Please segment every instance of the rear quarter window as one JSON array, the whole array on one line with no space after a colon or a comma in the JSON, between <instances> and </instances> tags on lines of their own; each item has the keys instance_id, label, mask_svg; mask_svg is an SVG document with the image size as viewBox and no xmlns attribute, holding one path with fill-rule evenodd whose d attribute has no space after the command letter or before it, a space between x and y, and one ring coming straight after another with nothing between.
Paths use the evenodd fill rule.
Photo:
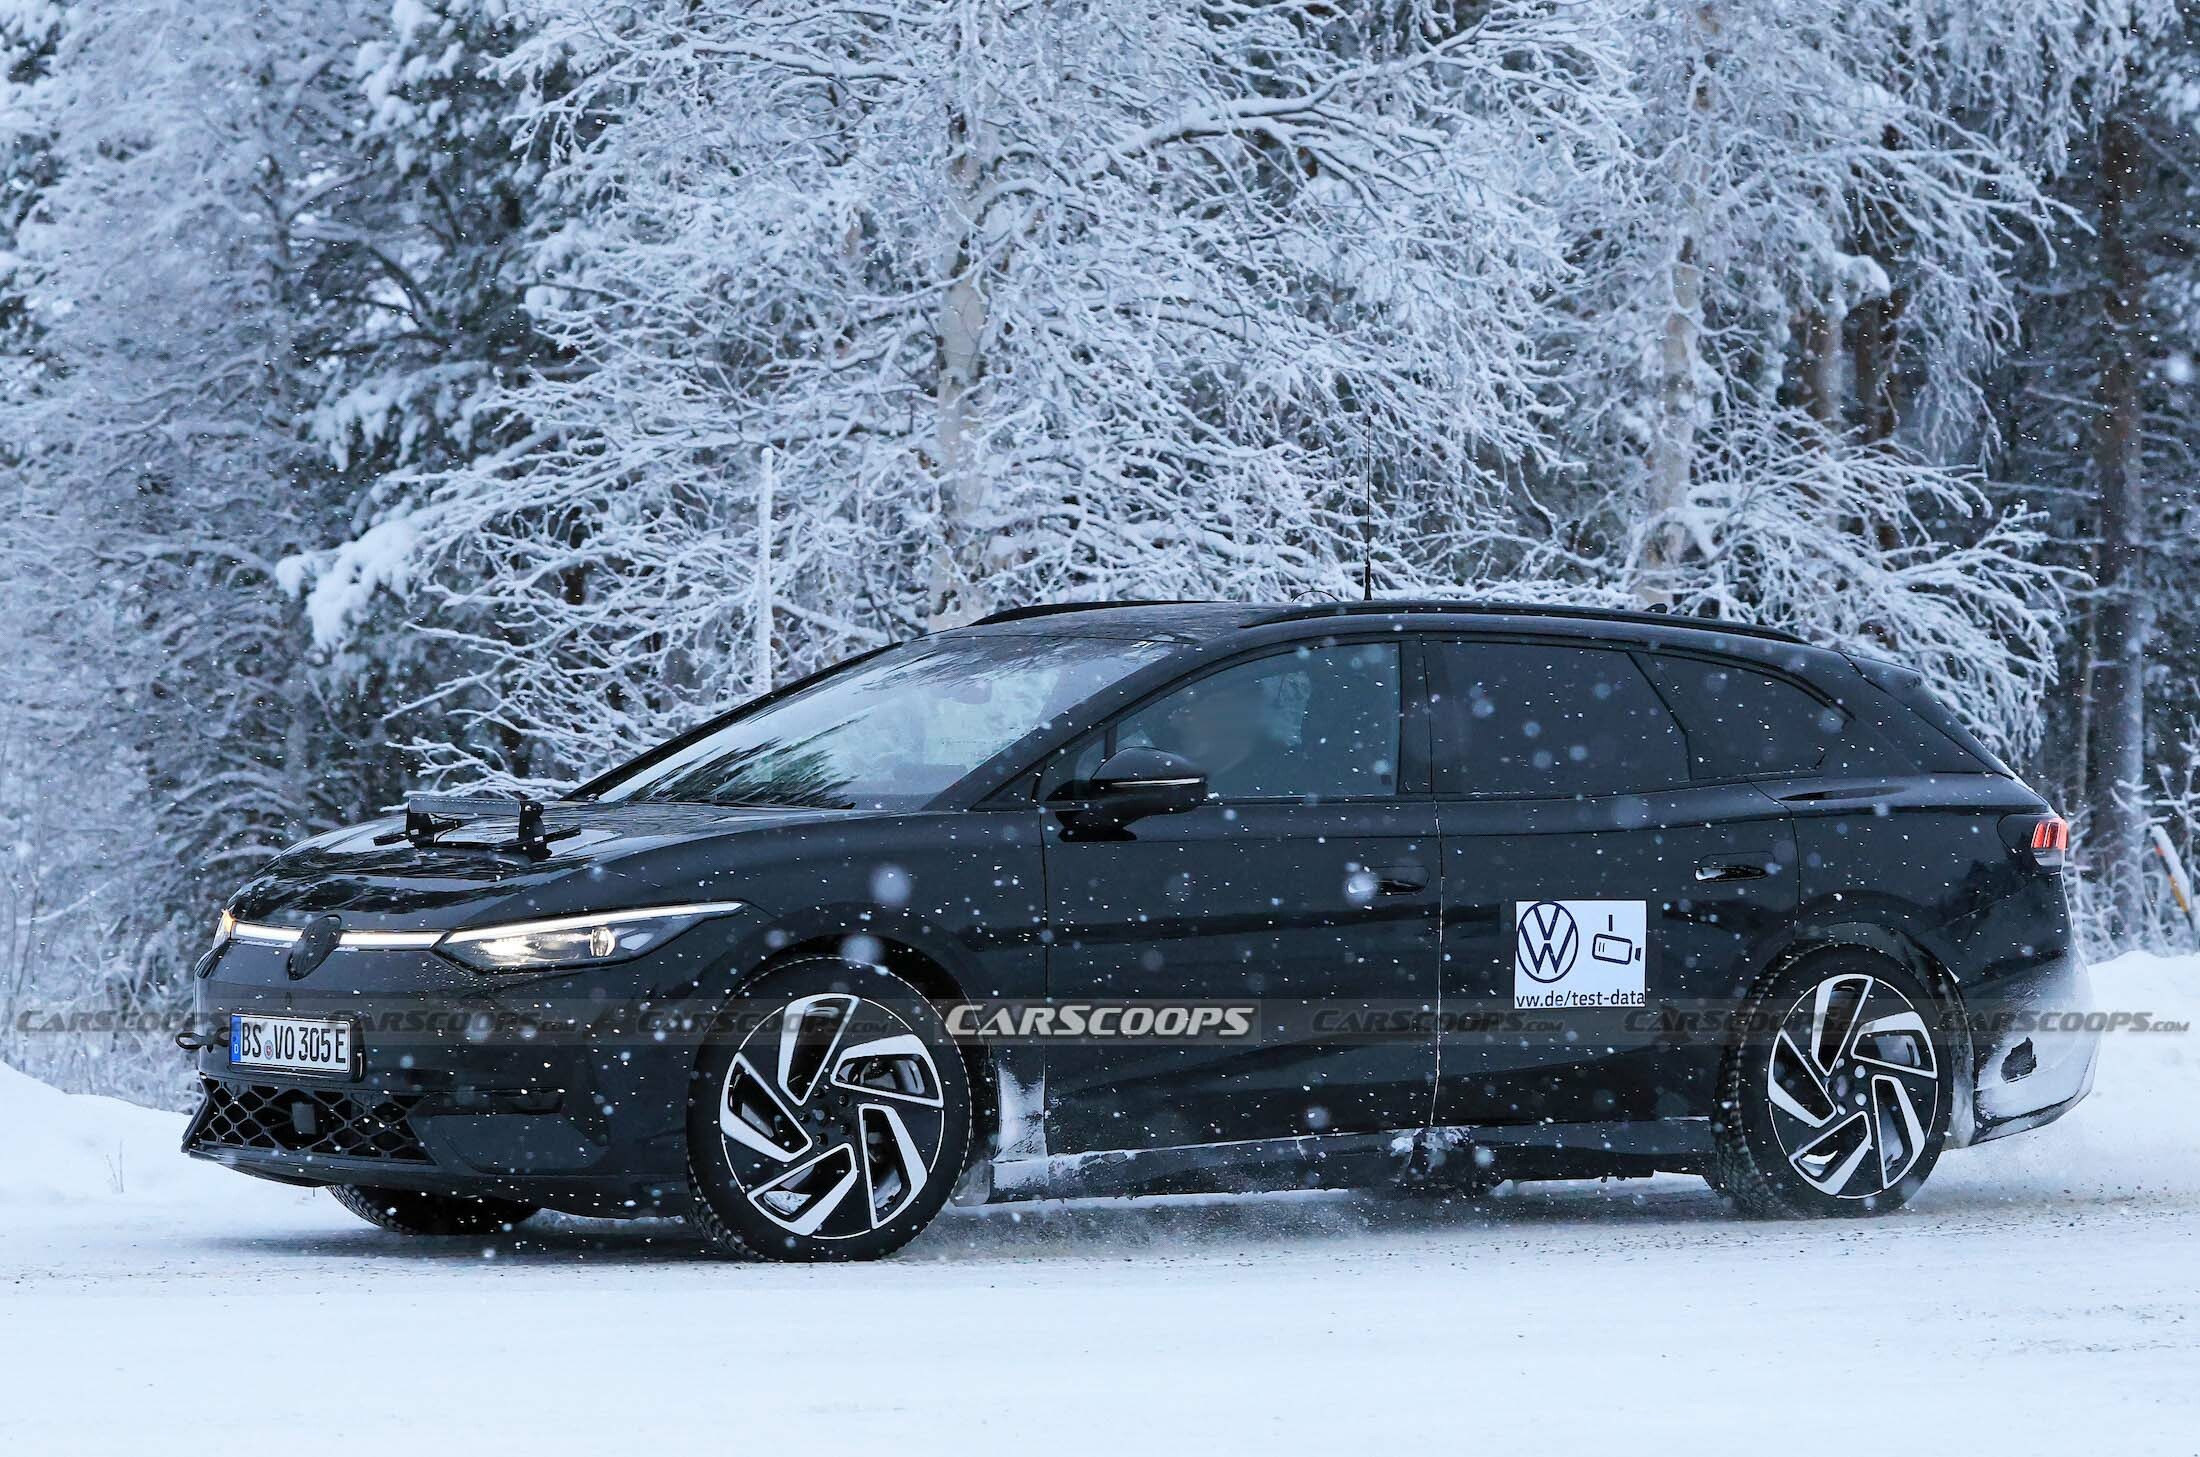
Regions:
<instances>
[{"instance_id":1,"label":"rear quarter window","mask_svg":"<svg viewBox=\"0 0 2200 1457\"><path fill-rule=\"evenodd\" d=\"M1644 664L1686 735L1693 775L1699 779L1724 779L1812 771L1820 768L1848 725L1847 715L1794 684L1731 662L1651 653Z\"/></svg>"},{"instance_id":2,"label":"rear quarter window","mask_svg":"<svg viewBox=\"0 0 2200 1457\"><path fill-rule=\"evenodd\" d=\"M1934 695L1921 674L1895 664L1867 658L1851 658L1853 663L1868 682L1888 695L1930 731L1922 735L1918 750L1925 770L1946 773L1974 773L1987 771L2015 779L2015 772L1967 728L1953 710Z\"/></svg>"}]
</instances>

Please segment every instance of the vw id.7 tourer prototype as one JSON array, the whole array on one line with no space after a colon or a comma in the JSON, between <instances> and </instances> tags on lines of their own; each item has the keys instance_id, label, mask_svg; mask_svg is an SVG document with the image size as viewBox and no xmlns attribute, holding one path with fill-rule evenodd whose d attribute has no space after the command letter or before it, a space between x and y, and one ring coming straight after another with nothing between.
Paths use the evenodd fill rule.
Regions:
<instances>
[{"instance_id":1,"label":"vw id.7 tourer prototype","mask_svg":"<svg viewBox=\"0 0 2200 1457\"><path fill-rule=\"evenodd\" d=\"M726 1252L797 1261L881 1256L912 1238L947 1202L1326 1186L1482 1190L1497 1181L1696 1172L1748 1214L1851 1216L1901 1205L1946 1150L2052 1121L2088 1092L2097 1049L2061 886L2064 823L1907 670L1761 630L1660 614L1433 602L1306 606L1128 604L1026 609L870 653L756 700L557 799L416 797L403 815L304 841L238 891L198 972L193 1047L205 1092L186 1149L264 1178L325 1187L373 1223L412 1233L487 1232L547 1208L610 1215L683 1214Z\"/></svg>"}]
</instances>

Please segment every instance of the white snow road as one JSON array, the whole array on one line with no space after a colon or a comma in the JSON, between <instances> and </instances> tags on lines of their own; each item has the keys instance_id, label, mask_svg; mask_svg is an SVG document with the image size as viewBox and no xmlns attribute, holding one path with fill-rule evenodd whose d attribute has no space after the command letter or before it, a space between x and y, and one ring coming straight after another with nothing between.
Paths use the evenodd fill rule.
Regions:
<instances>
[{"instance_id":1,"label":"white snow road","mask_svg":"<svg viewBox=\"0 0 2200 1457\"><path fill-rule=\"evenodd\" d=\"M1173 1453L1572 1450L1609 1440L1640 1452L2200 1452L2200 1044L2191 1033L2111 1037L2094 1098L2057 1126L1948 1157L1912 1208L1879 1221L1812 1225L1740 1222L1694 1180L1532 1186L1474 1205L1410 1206L1337 1196L1033 1206L951 1214L895 1261L813 1270L712 1261L681 1225L553 1221L493 1240L409 1241L361 1226L330 1201L171 1158L176 1118L57 1094L0 1068L0 1453L306 1452L361 1442L374 1452ZM2182 1018L2200 1008L2200 961L2130 957L2096 972L2103 1003Z\"/></svg>"}]
</instances>

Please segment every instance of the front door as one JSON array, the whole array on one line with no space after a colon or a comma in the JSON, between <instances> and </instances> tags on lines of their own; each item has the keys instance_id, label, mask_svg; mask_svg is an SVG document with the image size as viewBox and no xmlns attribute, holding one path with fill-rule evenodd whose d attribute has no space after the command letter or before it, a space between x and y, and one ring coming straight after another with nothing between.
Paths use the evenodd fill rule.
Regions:
<instances>
[{"instance_id":1,"label":"front door","mask_svg":"<svg viewBox=\"0 0 2200 1457\"><path fill-rule=\"evenodd\" d=\"M1234 662L1164 692L1073 753L1085 774L1110 752L1142 744L1182 754L1209 775L1214 799L1203 808L1136 821L1120 839L1049 838L1045 864L1051 927L1050 990L1053 1000L1229 1001L1257 1008L1253 1037L1192 1043L1124 1037L1050 1043L1047 1061L1048 1144L1058 1155L1413 1128L1425 1125L1434 1077L1434 1045L1424 1036L1366 1036L1368 1015L1432 1006L1436 990L1440 901L1435 814L1425 790L1425 757L1401 742L1401 707L1415 654L1397 639L1301 645Z\"/></svg>"}]
</instances>

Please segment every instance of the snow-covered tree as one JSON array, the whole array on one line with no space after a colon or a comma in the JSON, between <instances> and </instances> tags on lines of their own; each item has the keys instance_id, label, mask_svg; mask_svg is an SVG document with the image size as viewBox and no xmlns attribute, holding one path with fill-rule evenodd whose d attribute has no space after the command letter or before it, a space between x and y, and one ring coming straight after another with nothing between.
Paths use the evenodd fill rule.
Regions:
<instances>
[{"instance_id":1,"label":"snow-covered tree","mask_svg":"<svg viewBox=\"0 0 2200 1457\"><path fill-rule=\"evenodd\" d=\"M203 944L213 904L257 860L305 830L351 817L393 793L400 767L378 748L379 696L316 667L296 603L281 590L284 558L350 533L362 482L330 462L331 420L357 397L350 370L396 287L369 266L359 220L373 199L374 155L358 143L365 111L349 60L382 27L382 3L273 7L244 1L116 0L72 10L48 79L21 114L48 139L52 179L19 229L16 273L34 337L15 364L0 431L19 454L16 480L40 539L45 636L101 694L83 730L128 751L139 771L124 993L172 976Z\"/></svg>"},{"instance_id":2,"label":"snow-covered tree","mask_svg":"<svg viewBox=\"0 0 2200 1457\"><path fill-rule=\"evenodd\" d=\"M373 705L377 745L479 734L484 757L524 773L529 746L522 728L481 712L493 700L474 677L452 674L450 636L500 629L473 617L420 621L408 588L415 536L400 517L376 526L410 473L456 471L528 440L528 426L501 398L507 381L553 373L560 362L523 305L533 264L525 252L544 168L520 135L522 89L495 69L526 33L512 0L406 0L356 53L352 146L357 179L342 209L314 221L319 276L350 303L342 335L327 348L309 435L345 488L352 515L344 530L278 564L285 590L305 590L315 661L349 694Z\"/></svg>"},{"instance_id":3,"label":"snow-covered tree","mask_svg":"<svg viewBox=\"0 0 2200 1457\"><path fill-rule=\"evenodd\" d=\"M2033 628L2058 600L2056 579L2031 560L2027 528L1987 509L1976 480L1948 467L1977 463L1982 371L2013 336L2012 262L2051 213L2039 179L2077 124L2062 75L2102 52L2090 0L2038 0L1985 16L1904 0L1834 4L1709 2L1647 6L1623 32L1640 121L1627 133L1628 165L1606 169L1607 192L1574 198L1586 286L1553 304L1551 349L1574 364L1558 425L1567 472L1535 488L1553 526L1536 559L1602 579L1650 602L1771 620L1829 638L1923 656L1948 670L1952 696L1992 740L2023 748L2039 721L2026 705L2052 673L2050 636ZM2016 141L1982 131L1970 110L1995 62L2032 88L1995 118Z\"/></svg>"},{"instance_id":4,"label":"snow-covered tree","mask_svg":"<svg viewBox=\"0 0 2200 1457\"><path fill-rule=\"evenodd\" d=\"M1558 218L1536 196L1589 184L1598 159L1618 156L1619 102L1597 5L1404 6L1372 13L1326 5L788 3L553 6L514 69L558 77L531 115L566 221L544 235L535 312L565 361L520 383L510 404L538 429L498 464L427 483L380 523L410 540L446 604L498 625L474 641L500 688L497 717L553 744L567 767L640 746L695 710L755 684L754 615L769 611L785 668L1015 602L1099 595L1289 595L1353 589L1367 551L1385 588L1455 581L1520 458L1536 451L1553 365L1537 353L1544 300L1574 286Z\"/></svg>"},{"instance_id":5,"label":"snow-covered tree","mask_svg":"<svg viewBox=\"0 0 2200 1457\"><path fill-rule=\"evenodd\" d=\"M20 637L0 737L0 982L145 997L189 959L220 890L297 831L355 816L421 776L556 784L795 670L1009 604L1068 598L1400 593L1550 595L1772 621L1916 662L1998 745L2066 764L2073 805L2194 737L2200 666L2170 583L2188 569L2199 288L2191 266L2193 63L2187 0L1404 0L1393 6L1133 0L0 0L0 619ZM2069 690L2039 712L2058 655Z\"/></svg>"},{"instance_id":6,"label":"snow-covered tree","mask_svg":"<svg viewBox=\"0 0 2200 1457\"><path fill-rule=\"evenodd\" d=\"M356 804L355 790L324 772L347 736L346 710L304 672L295 614L273 589L275 561L341 524L341 504L316 488L298 425L313 396L316 335L327 319L297 261L301 234L349 181L331 114L342 78L327 66L328 27L358 18L321 6L313 28L257 5L128 0L75 11L41 106L59 176L20 235L38 329L37 372L8 410L7 427L41 493L40 517L56 539L80 547L63 564L88 667L109 677L106 728L127 737L147 773L139 932L151 939L145 974L173 971L204 938L212 896L272 847Z\"/></svg>"},{"instance_id":7,"label":"snow-covered tree","mask_svg":"<svg viewBox=\"0 0 2200 1457\"><path fill-rule=\"evenodd\" d=\"M2178 2L2141 8L2126 23L2127 53L2089 89L2088 132L2056 182L2061 225L2025 262L2023 345L2002 378L2003 476L2052 529L2051 558L2087 579L2063 625L2061 688L2043 707L2053 734L2032 768L2086 823L2080 850L2084 911L2103 940L2147 924L2147 902L2161 884L2144 832L2165 783L2185 783L2200 710L2200 617L2185 586L2200 563L2193 481L2200 468L2200 264L2196 264L2194 218L2200 215L2200 175L2191 141L2200 122L2200 7ZM2188 829L2179 814L2172 825L2181 840Z\"/></svg>"},{"instance_id":8,"label":"snow-covered tree","mask_svg":"<svg viewBox=\"0 0 2200 1457\"><path fill-rule=\"evenodd\" d=\"M381 509L383 481L403 469L446 469L508 443L514 417L485 407L502 371L539 369L542 346L520 305L519 248L539 170L514 144L513 92L485 69L520 33L500 0L266 6L249 0L117 0L96 6L36 7L43 30L0 12L0 45L12 46L3 147L36 163L7 171L0 324L7 348L0 417L10 511L0 525L7 621L32 637L15 666L55 673L54 688L0 712L0 777L50 822L55 784L71 784L68 834L95 842L18 901L99 893L125 914L70 922L87 995L150 997L201 949L214 903L258 860L292 838L392 800L412 770L391 730L392 710L416 705L410 732L442 739L437 695L465 692L444 673L437 643L338 553ZM17 861L59 863L37 846Z\"/></svg>"}]
</instances>

